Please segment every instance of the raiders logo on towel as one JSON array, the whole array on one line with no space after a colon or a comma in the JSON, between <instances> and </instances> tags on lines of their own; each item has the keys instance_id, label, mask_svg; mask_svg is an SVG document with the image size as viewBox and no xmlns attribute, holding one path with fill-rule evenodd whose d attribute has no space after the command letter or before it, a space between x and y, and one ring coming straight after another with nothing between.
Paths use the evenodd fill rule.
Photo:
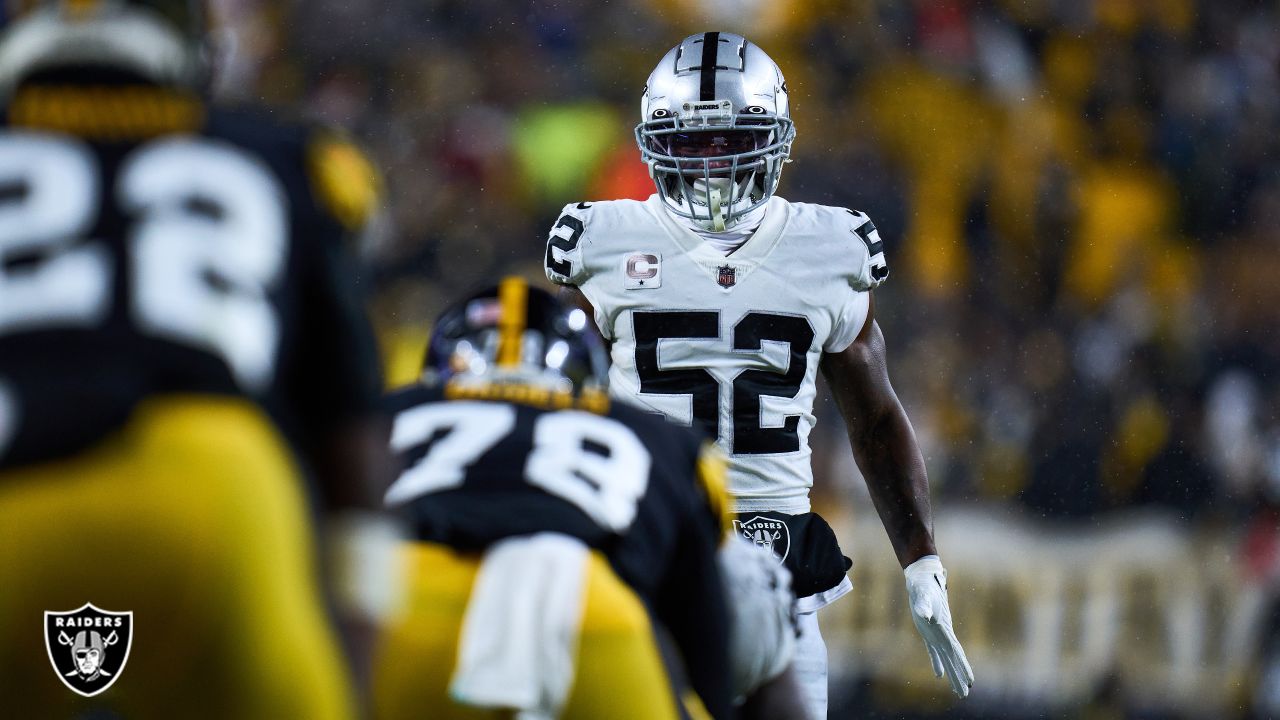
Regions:
<instances>
[{"instance_id":1,"label":"raiders logo on towel","mask_svg":"<svg viewBox=\"0 0 1280 720\"><path fill-rule=\"evenodd\" d=\"M781 562L786 559L790 549L790 534L787 525L782 521L756 515L745 521L735 519L733 523L735 532L758 545L770 549Z\"/></svg>"}]
</instances>

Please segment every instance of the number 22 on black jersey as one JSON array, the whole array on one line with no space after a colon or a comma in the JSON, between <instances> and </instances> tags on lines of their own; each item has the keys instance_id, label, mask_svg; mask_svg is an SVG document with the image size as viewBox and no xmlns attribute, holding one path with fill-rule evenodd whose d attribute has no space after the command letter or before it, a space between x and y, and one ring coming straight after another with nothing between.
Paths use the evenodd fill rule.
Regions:
<instances>
[{"instance_id":1,"label":"number 22 on black jersey","mask_svg":"<svg viewBox=\"0 0 1280 720\"><path fill-rule=\"evenodd\" d=\"M0 336L25 331L93 328L103 322L120 302L134 327L147 335L204 350L224 361L241 387L251 392L263 389L273 377L281 335L280 321L267 295L283 274L288 249L289 221L285 191L266 165L247 151L230 144L206 138L172 136L141 145L123 157L108 193L101 162L89 144L71 137L33 133L0 134ZM123 251L113 252L110 239L91 235L106 215L121 218Z\"/></svg>"}]
</instances>

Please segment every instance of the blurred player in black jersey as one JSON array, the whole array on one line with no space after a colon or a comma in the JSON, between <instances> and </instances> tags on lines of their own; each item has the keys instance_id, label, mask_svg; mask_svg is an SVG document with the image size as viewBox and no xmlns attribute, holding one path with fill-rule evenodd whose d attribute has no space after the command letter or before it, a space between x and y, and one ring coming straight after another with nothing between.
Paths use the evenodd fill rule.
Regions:
<instances>
[{"instance_id":1,"label":"blurred player in black jersey","mask_svg":"<svg viewBox=\"0 0 1280 720\"><path fill-rule=\"evenodd\" d=\"M490 708L519 709L539 717L676 719L680 700L662 664L653 622L665 626L684 661L690 683L713 718L730 717L728 622L715 552L726 529L722 464L698 436L639 411L611 403L598 381L606 377L606 356L581 310L563 308L551 295L513 277L448 309L436 324L428 351L425 383L392 394L392 445L404 467L385 499L409 514L417 540L405 545L409 604L399 623L391 625L375 665L374 690L378 718L491 718Z\"/></svg>"},{"instance_id":2,"label":"blurred player in black jersey","mask_svg":"<svg viewBox=\"0 0 1280 720\"><path fill-rule=\"evenodd\" d=\"M127 718L343 718L353 715L353 693L319 580L311 512L357 536L379 499L369 489L385 446L385 424L375 420L380 382L374 347L354 285L346 240L362 226L376 198L376 178L361 153L332 133L281 124L270 115L213 108L204 98L210 71L205 8L196 0L66 0L24 3L0 42L0 90L4 119L0 134L0 717L60 718L103 710ZM75 610L85 604L134 614L127 664L112 686L89 700L70 692L50 668L42 631L43 613ZM344 614L376 609L381 582L335 596ZM364 572L376 568L375 558L357 558Z\"/></svg>"},{"instance_id":3,"label":"blurred player in black jersey","mask_svg":"<svg viewBox=\"0 0 1280 720\"><path fill-rule=\"evenodd\" d=\"M388 629L375 664L374 693L378 720L401 718L489 718L497 708L543 718L645 720L734 716L733 699L745 697L741 717L786 720L805 717L790 663L795 633L789 577L769 553L728 535L721 455L703 436L607 398L607 356L586 315L515 276L447 308L436 323L427 354L423 383L394 393L387 399L395 418L391 443L402 469L385 500L409 516L416 539L403 545L409 604ZM664 662L657 635L671 639Z\"/></svg>"}]
</instances>

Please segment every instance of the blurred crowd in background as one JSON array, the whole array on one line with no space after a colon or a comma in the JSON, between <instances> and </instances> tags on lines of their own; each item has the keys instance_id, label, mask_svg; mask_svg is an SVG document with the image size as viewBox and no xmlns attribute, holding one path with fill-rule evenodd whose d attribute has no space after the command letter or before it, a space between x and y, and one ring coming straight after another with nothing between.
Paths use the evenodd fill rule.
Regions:
<instances>
[{"instance_id":1,"label":"blurred crowd in background","mask_svg":"<svg viewBox=\"0 0 1280 720\"><path fill-rule=\"evenodd\" d=\"M431 319L445 299L506 271L540 277L545 233L565 202L647 196L654 190L631 138L643 82L660 56L686 34L711 29L742 32L769 52L787 75L798 136L779 194L790 200L847 206L871 214L885 240L892 278L877 294L877 314L887 335L894 381L922 438L940 506L998 505L1081 526L1151 505L1193 528L1218 528L1238 541L1232 556L1242 583L1274 588L1280 575L1280 383L1280 16L1273 2L1166 0L612 0L305 0L219 0L225 42L234 48L217 91L229 100L262 100L347 127L370 151L384 172L388 218L363 250L393 379L412 380ZM855 473L834 408L823 405L815 440L820 505L837 511L857 503Z\"/></svg>"}]
</instances>

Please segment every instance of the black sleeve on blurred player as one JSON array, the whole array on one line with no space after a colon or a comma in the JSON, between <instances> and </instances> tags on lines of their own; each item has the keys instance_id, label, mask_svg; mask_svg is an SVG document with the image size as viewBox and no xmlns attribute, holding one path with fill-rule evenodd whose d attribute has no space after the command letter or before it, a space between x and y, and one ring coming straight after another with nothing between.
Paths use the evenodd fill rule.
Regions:
<instances>
[{"instance_id":1,"label":"black sleeve on blurred player","mask_svg":"<svg viewBox=\"0 0 1280 720\"><path fill-rule=\"evenodd\" d=\"M298 265L301 277L298 346L302 349L290 367L292 399L302 410L307 432L315 437L346 421L381 414L382 377L378 350L366 310L368 288L362 284L361 267L354 254L354 236L360 232L362 219L340 218L331 197L338 192L331 188L342 180L319 168L329 161L316 145L339 147L358 155L358 149L318 133L306 149L311 207L302 226L295 229L300 239ZM349 180L359 185L360 178Z\"/></svg>"},{"instance_id":2,"label":"black sleeve on blurred player","mask_svg":"<svg viewBox=\"0 0 1280 720\"><path fill-rule=\"evenodd\" d=\"M728 655L729 623L726 597L716 555L721 539L719 521L698 492L692 481L682 496L689 498L682 515L673 559L655 600L655 614L666 627L685 660L688 680L710 714L716 718L733 718ZM692 457L697 457L695 442ZM696 469L691 467L688 472L696 474Z\"/></svg>"},{"instance_id":3,"label":"black sleeve on blurred player","mask_svg":"<svg viewBox=\"0 0 1280 720\"><path fill-rule=\"evenodd\" d=\"M352 235L359 227L337 216L329 199L336 176L316 170L325 159L316 155L314 138L304 152L308 175L307 206L295 214L296 267L299 279L295 351L282 373L290 405L294 411L301 440L323 487L322 492L328 505L376 507L390 471L387 441L390 425L381 405L382 377L376 342L366 311L367 289L361 285L360 267L354 255Z\"/></svg>"},{"instance_id":4,"label":"black sleeve on blurred player","mask_svg":"<svg viewBox=\"0 0 1280 720\"><path fill-rule=\"evenodd\" d=\"M378 398L382 387L381 371L375 339L365 311L365 295L358 286L355 274L356 263L340 242L324 242L311 249L313 267L307 272L308 282L301 296L305 307L302 329L304 352L297 369L301 375L299 403L308 408L307 421L314 427L323 427L345 419L373 414L379 410Z\"/></svg>"},{"instance_id":5,"label":"black sleeve on blurred player","mask_svg":"<svg viewBox=\"0 0 1280 720\"><path fill-rule=\"evenodd\" d=\"M729 682L728 619L726 600L715 554L716 540L703 523L686 523L678 543L677 557L670 570L672 581L665 584L658 597L656 612L667 627L686 662L686 670L691 687L697 692L707 710L716 718L732 718L732 695Z\"/></svg>"}]
</instances>

